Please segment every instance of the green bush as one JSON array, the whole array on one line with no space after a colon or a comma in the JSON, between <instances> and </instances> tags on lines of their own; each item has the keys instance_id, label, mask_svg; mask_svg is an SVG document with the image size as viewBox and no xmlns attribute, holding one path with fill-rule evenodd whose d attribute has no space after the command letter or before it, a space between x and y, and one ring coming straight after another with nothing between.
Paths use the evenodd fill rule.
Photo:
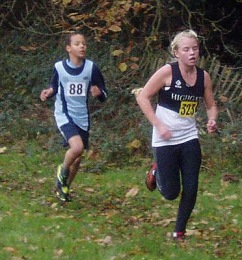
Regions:
<instances>
[{"instance_id":1,"label":"green bush","mask_svg":"<svg viewBox=\"0 0 242 260\"><path fill-rule=\"evenodd\" d=\"M39 93L48 84L53 68L54 62L66 56L62 45L54 38L38 39L34 45L33 38L12 34L10 38L5 36L0 49L1 57L0 72L2 76L0 84L2 90L0 94L0 143L14 144L19 140L37 140L46 150L58 150L62 145L62 140L56 128L53 118L53 99L43 104L39 99ZM132 89L143 86L148 78L143 77L141 69L122 72L118 69L118 65L121 60L110 55L110 47L108 43L94 43L90 41L88 57L93 60L101 69L104 75L109 93L109 98L104 104L92 99L90 101L90 107L92 123L90 135L90 149L94 155L96 167L101 168L115 164L120 165L137 164L145 157L152 159L151 143L151 127L144 117L131 93ZM232 123L222 103L220 110L219 124L221 133L220 140L216 146L220 152L220 144L224 146L222 150L237 153L241 142L239 110L233 110L233 119ZM209 145L210 140L206 134L206 114L202 108L198 118L198 124L204 146ZM152 74L154 69L153 67L147 70Z\"/></svg>"}]
</instances>

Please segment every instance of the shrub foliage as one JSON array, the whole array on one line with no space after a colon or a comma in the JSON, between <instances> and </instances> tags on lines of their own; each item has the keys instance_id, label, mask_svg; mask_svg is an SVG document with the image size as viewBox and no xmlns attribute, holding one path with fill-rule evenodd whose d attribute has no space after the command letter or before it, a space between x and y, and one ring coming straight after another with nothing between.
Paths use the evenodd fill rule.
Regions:
<instances>
[{"instance_id":1,"label":"shrub foliage","mask_svg":"<svg viewBox=\"0 0 242 260\"><path fill-rule=\"evenodd\" d=\"M54 0L50 1L16 0L5 0L0 2L0 12L4 15L0 17L2 43L0 47L1 58L0 63L0 145L13 144L16 140L37 139L41 145L47 149L57 149L62 145L53 120L53 101L44 104L39 101L39 92L47 85L52 72L54 62L65 57L63 50L62 37L69 30L79 29L85 32L89 39L88 57L94 60L103 72L109 92L109 98L106 103L101 104L94 100L89 103L92 115L91 148L89 156L100 162L100 167L114 163L122 164L133 163L145 156L152 157L150 145L151 128L140 111L131 92L135 88L143 86L150 75L160 66L170 59L168 48L169 41L176 31L186 28L194 28L201 37L201 45L202 55L206 57L201 59L201 66L207 69L212 76L214 83L214 89L220 112L219 122L222 140L228 149L234 150L239 144L241 140L240 128L241 94L241 72L239 68L241 64L241 44L238 40L242 30L238 30L241 1L231 1L229 6L226 1L189 1L185 0L173 1L168 0L158 1L153 0L143 1L116 1ZM204 110L200 112L198 122L202 136L206 137L204 128L205 122Z\"/></svg>"}]
</instances>

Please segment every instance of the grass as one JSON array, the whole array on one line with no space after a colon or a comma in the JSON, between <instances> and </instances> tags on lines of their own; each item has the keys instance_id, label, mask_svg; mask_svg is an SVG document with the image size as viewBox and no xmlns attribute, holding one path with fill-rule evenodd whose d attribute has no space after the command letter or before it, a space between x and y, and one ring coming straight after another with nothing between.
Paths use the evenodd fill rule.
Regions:
<instances>
[{"instance_id":1,"label":"grass","mask_svg":"<svg viewBox=\"0 0 242 260\"><path fill-rule=\"evenodd\" d=\"M56 165L61 161L64 151L52 153L45 150L33 143L24 146L20 144L10 148L0 155L0 235L0 259L9 259L13 260L24 259L44 260L53 259L115 260L120 259L145 260L170 259L242 259L241 246L241 185L237 171L239 167L234 167L233 158L226 157L226 172L231 174L232 178L228 180L222 178L223 171L220 164L202 167L197 204L188 225L188 239L183 243L175 243L170 237L173 230L175 218L179 200L171 202L163 199L157 191L150 192L145 188L144 180L147 163L132 168L112 169L101 173L86 169L84 164L73 184L72 190L73 202L66 204L59 203L53 193ZM95 162L91 163L95 169Z\"/></svg>"}]
</instances>

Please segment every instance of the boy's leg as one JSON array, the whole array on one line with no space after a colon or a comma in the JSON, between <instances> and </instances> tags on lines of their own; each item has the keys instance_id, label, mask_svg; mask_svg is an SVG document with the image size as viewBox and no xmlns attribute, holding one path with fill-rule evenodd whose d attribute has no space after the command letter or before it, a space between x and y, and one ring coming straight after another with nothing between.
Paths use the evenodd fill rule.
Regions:
<instances>
[{"instance_id":1,"label":"boy's leg","mask_svg":"<svg viewBox=\"0 0 242 260\"><path fill-rule=\"evenodd\" d=\"M84 147L81 137L78 135L72 137L68 140L69 146L69 148L66 153L65 156L63 163L63 167L64 169L68 169L68 170L70 174L71 168L72 166L76 164L76 160L80 160Z\"/></svg>"},{"instance_id":2,"label":"boy's leg","mask_svg":"<svg viewBox=\"0 0 242 260\"><path fill-rule=\"evenodd\" d=\"M73 162L69 167L69 176L67 181L69 186L71 186L70 185L74 179L79 169L79 167L84 149L88 149L88 143L89 135L88 131L85 131L78 127L77 129L79 138L77 140L75 137L74 142L73 141L73 139L69 139L69 145L72 146L73 146L73 142L75 144L77 144L79 148L80 146L81 148L81 152L79 156L77 156ZM79 144L78 143L79 141Z\"/></svg>"},{"instance_id":3,"label":"boy's leg","mask_svg":"<svg viewBox=\"0 0 242 260\"><path fill-rule=\"evenodd\" d=\"M69 187L75 176L78 170L78 168L83 150L83 143L80 137L81 136L74 136L69 139L69 148L66 153L65 156L61 171L57 173L57 195L61 200L66 201L70 201L69 192Z\"/></svg>"},{"instance_id":4,"label":"boy's leg","mask_svg":"<svg viewBox=\"0 0 242 260\"><path fill-rule=\"evenodd\" d=\"M67 180L67 184L70 188L70 186L76 175L79 169L80 164L82 156L79 156L74 162L71 166L70 169L69 176Z\"/></svg>"},{"instance_id":5,"label":"boy's leg","mask_svg":"<svg viewBox=\"0 0 242 260\"><path fill-rule=\"evenodd\" d=\"M58 167L57 178L57 195L60 199L65 201L69 201L69 187L72 181L73 181L78 170L81 159L82 154L84 149L87 149L88 145L88 141L89 135L88 131L84 131L73 123L69 123L64 125L60 128L61 133L68 142L69 147L65 155L63 163L59 169Z\"/></svg>"}]
</instances>

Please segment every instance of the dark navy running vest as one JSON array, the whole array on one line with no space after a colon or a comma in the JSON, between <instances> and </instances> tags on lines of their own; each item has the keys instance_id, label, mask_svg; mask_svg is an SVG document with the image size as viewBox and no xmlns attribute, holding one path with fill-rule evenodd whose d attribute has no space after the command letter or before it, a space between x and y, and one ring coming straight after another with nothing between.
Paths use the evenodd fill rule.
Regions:
<instances>
[{"instance_id":1,"label":"dark navy running vest","mask_svg":"<svg viewBox=\"0 0 242 260\"><path fill-rule=\"evenodd\" d=\"M198 104L200 100L204 95L204 70L196 66L197 72L197 78L194 86L187 85L182 76L178 65L178 61L173 63L170 63L172 71L172 81L170 86L166 86L159 91L158 98L158 103L159 105L176 112L182 117L192 117L196 114Z\"/></svg>"}]
</instances>

